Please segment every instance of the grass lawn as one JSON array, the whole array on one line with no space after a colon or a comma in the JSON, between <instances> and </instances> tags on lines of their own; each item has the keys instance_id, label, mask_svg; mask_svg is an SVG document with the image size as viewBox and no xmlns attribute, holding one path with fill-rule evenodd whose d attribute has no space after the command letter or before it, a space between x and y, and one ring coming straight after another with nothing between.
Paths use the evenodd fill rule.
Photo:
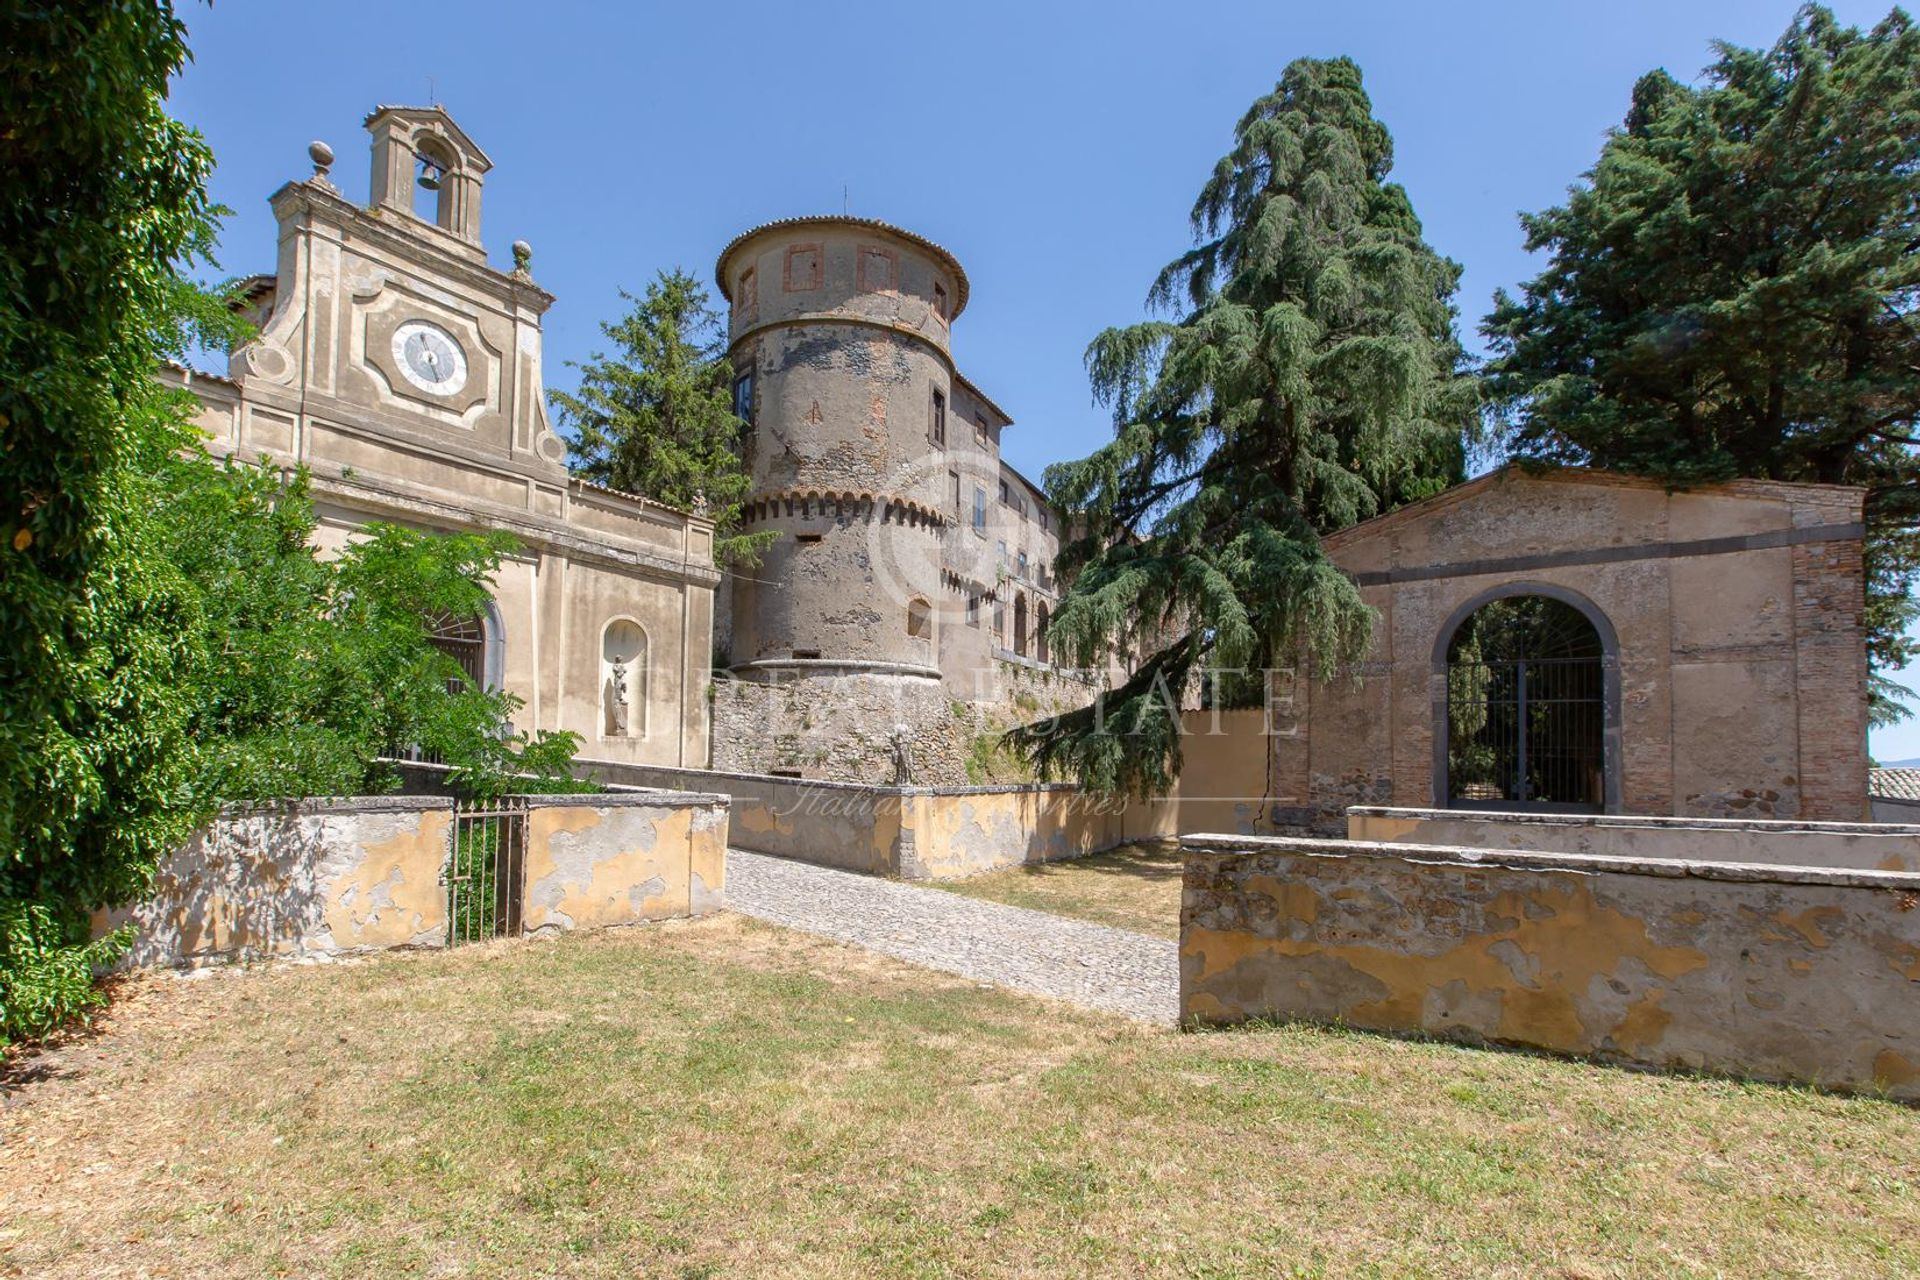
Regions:
<instances>
[{"instance_id":1,"label":"grass lawn","mask_svg":"<svg viewBox=\"0 0 1920 1280\"><path fill-rule=\"evenodd\" d=\"M924 883L968 896L1056 913L1165 938L1178 938L1183 861L1174 842L1125 846L1108 853L1060 862L1031 865L962 879Z\"/></svg>"},{"instance_id":2,"label":"grass lawn","mask_svg":"<svg viewBox=\"0 0 1920 1280\"><path fill-rule=\"evenodd\" d=\"M0 1113L0 1269L31 1276L1408 1276L1910 1276L1920 1271L1920 1111L1769 1087L1641 1075L1550 1060L1298 1028L1193 1034L1159 1031L941 977L798 935L724 916L708 921L184 980L148 977L126 983L100 1034L15 1063Z\"/></svg>"}]
</instances>

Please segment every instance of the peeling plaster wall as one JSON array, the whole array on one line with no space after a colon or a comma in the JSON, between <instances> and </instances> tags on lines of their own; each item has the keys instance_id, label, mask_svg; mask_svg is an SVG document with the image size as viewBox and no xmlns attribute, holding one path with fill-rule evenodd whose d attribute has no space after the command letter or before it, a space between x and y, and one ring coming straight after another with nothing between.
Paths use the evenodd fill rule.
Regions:
<instances>
[{"instance_id":1,"label":"peeling plaster wall","mask_svg":"<svg viewBox=\"0 0 1920 1280\"><path fill-rule=\"evenodd\" d=\"M140 905L95 917L96 935L131 922L137 936L127 964L154 965L272 955L339 954L398 947L443 945L447 905L440 877L448 846L451 804L438 798L372 797L331 801L305 801L271 810L227 814L196 836L160 868L151 898Z\"/></svg>"},{"instance_id":2,"label":"peeling plaster wall","mask_svg":"<svg viewBox=\"0 0 1920 1280\"><path fill-rule=\"evenodd\" d=\"M529 933L605 927L666 918L704 915L720 909L724 893L724 857L728 834L728 804L724 797L710 794L655 793L622 795L594 794L532 797L529 804L523 927Z\"/></svg>"},{"instance_id":3,"label":"peeling plaster wall","mask_svg":"<svg viewBox=\"0 0 1920 1280\"><path fill-rule=\"evenodd\" d=\"M125 963L140 966L285 955L345 954L392 948L446 945L447 890L442 878L450 845L453 804L442 797L380 797L303 801L274 810L228 813L196 836L160 868L151 898L135 907L95 916L95 936L130 922L137 937ZM719 911L723 902L728 809L724 796L653 791L633 794L532 797L528 811L523 926L526 932L600 927Z\"/></svg>"},{"instance_id":4,"label":"peeling plaster wall","mask_svg":"<svg viewBox=\"0 0 1920 1280\"><path fill-rule=\"evenodd\" d=\"M1920 1101L1920 875L1304 840L1201 837L1187 839L1180 952L1182 1017L1211 1024L1270 1016L1328 1021L1366 1029L1523 1046L1656 1068L1697 1070L1864 1090Z\"/></svg>"},{"instance_id":5,"label":"peeling plaster wall","mask_svg":"<svg viewBox=\"0 0 1920 1280\"><path fill-rule=\"evenodd\" d=\"M662 787L693 787L725 794L731 801L730 839L734 847L852 871L914 879L947 878L1097 852L1133 840L1163 838L1174 834L1172 806L1162 803L1100 804L1069 786L895 788L591 761L579 762L600 781Z\"/></svg>"},{"instance_id":6,"label":"peeling plaster wall","mask_svg":"<svg viewBox=\"0 0 1920 1280\"><path fill-rule=\"evenodd\" d=\"M1635 858L1661 858L1868 870L1920 872L1920 827L1861 823L1800 823L1780 821L1492 813L1471 811L1358 807L1348 810L1348 838L1357 841L1499 849L1521 849Z\"/></svg>"}]
</instances>

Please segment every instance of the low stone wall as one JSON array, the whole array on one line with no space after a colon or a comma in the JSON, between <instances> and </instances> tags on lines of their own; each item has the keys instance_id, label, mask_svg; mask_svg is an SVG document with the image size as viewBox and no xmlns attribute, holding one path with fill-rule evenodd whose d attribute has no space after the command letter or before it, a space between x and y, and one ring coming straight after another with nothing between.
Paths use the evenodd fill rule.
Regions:
<instances>
[{"instance_id":1,"label":"low stone wall","mask_svg":"<svg viewBox=\"0 0 1920 1280\"><path fill-rule=\"evenodd\" d=\"M600 782L700 789L722 793L731 799L729 837L735 847L853 871L915 879L954 877L1101 851L1134 840L1174 835L1170 806L1098 802L1067 786L898 788L584 760L582 771Z\"/></svg>"},{"instance_id":2,"label":"low stone wall","mask_svg":"<svg viewBox=\"0 0 1920 1280\"><path fill-rule=\"evenodd\" d=\"M649 793L554 795L530 797L522 927L529 933L603 927L670 918L711 914L723 906L729 804L724 795L660 791Z\"/></svg>"},{"instance_id":3,"label":"low stone wall","mask_svg":"<svg viewBox=\"0 0 1920 1280\"><path fill-rule=\"evenodd\" d=\"M137 906L95 916L96 935L130 923L136 931L128 965L164 965L284 955L335 955L404 947L438 947L447 942L448 906L445 876L454 819L452 801L437 797L385 796L299 801L277 807L225 813L160 867L151 897ZM724 795L658 791L529 797L522 924L526 933L589 928L713 912L722 906L728 809Z\"/></svg>"},{"instance_id":4,"label":"low stone wall","mask_svg":"<svg viewBox=\"0 0 1920 1280\"><path fill-rule=\"evenodd\" d=\"M1515 813L1410 808L1358 807L1347 810L1347 835L1350 840L1499 849L1518 849L1610 856L1920 872L1920 826L1859 823Z\"/></svg>"},{"instance_id":5,"label":"low stone wall","mask_svg":"<svg viewBox=\"0 0 1920 1280\"><path fill-rule=\"evenodd\" d=\"M159 868L151 898L137 906L96 916L96 933L133 923L136 937L127 964L157 965L281 954L339 954L398 947L443 945L449 904L440 878L449 850L452 802L438 798L385 796L301 801L268 809L227 813L199 833Z\"/></svg>"},{"instance_id":6,"label":"low stone wall","mask_svg":"<svg viewBox=\"0 0 1920 1280\"><path fill-rule=\"evenodd\" d=\"M1182 1018L1207 1024L1270 1017L1342 1023L1360 1028L1530 1047L1654 1068L1698 1070L1920 1099L1920 875L1333 841L1200 836L1187 839L1180 953Z\"/></svg>"}]
</instances>

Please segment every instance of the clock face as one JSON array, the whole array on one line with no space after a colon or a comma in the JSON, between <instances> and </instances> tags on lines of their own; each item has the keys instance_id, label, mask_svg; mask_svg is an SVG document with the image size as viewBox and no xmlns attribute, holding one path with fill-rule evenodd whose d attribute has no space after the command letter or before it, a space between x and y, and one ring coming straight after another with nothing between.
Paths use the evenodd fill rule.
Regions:
<instances>
[{"instance_id":1,"label":"clock face","mask_svg":"<svg viewBox=\"0 0 1920 1280\"><path fill-rule=\"evenodd\" d=\"M440 326L424 321L408 321L395 330L392 341L394 358L404 376L417 388L434 395L450 395L458 392L467 381L468 369L465 354L457 340Z\"/></svg>"}]
</instances>

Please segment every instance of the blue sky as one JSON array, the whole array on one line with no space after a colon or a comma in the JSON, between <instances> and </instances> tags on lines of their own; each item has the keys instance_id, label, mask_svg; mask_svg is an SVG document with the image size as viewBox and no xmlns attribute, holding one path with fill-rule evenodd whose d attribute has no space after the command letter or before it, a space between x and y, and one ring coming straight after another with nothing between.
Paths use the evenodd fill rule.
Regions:
<instances>
[{"instance_id":1,"label":"blue sky","mask_svg":"<svg viewBox=\"0 0 1920 1280\"><path fill-rule=\"evenodd\" d=\"M213 191L231 209L222 262L232 275L273 269L274 227L265 197L282 182L307 175L306 143L323 138L339 155L333 177L351 197L365 198L369 159L360 119L377 103L441 101L493 160L482 231L497 264L518 237L534 245L534 276L559 296L546 327L549 386L568 386L624 287L637 291L660 269L682 265L709 281L716 253L738 230L778 217L846 209L920 231L955 251L972 279L972 300L953 337L960 366L1017 419L1003 446L1008 459L1035 478L1048 462L1086 453L1107 436L1108 420L1090 400L1080 355L1099 329L1138 319L1152 274L1188 245L1187 210L1240 115L1295 56L1353 56L1396 143L1396 170L1436 247L1466 267L1460 301L1468 342L1494 291L1534 274L1514 214L1559 202L1624 112L1633 80L1658 65L1687 80L1709 61L1713 38L1768 45L1797 7L1788 0L1681 0L1268 3L779 4L389 3L336 0L320 5L224 0L213 8L183 5L196 60L175 86L174 110L205 133L220 162ZM1875 735L1880 758L1920 757L1920 725ZM1889 6L1836 0L1842 20L1870 26Z\"/></svg>"}]
</instances>

